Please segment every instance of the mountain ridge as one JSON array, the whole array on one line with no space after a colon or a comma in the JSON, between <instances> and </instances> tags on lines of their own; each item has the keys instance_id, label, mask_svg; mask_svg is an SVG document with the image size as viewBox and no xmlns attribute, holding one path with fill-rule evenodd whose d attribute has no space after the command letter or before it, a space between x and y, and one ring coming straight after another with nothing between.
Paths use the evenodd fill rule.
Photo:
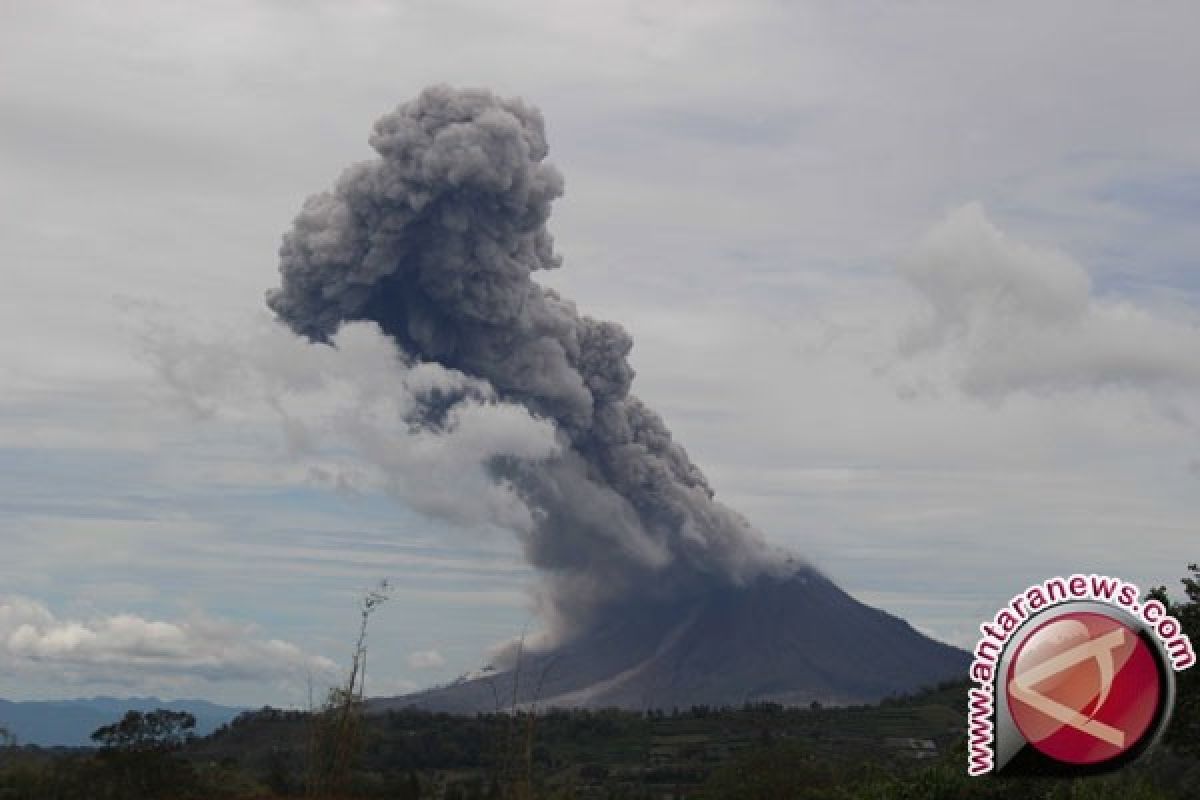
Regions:
<instances>
[{"instance_id":1,"label":"mountain ridge","mask_svg":"<svg viewBox=\"0 0 1200 800\"><path fill-rule=\"evenodd\" d=\"M786 705L853 705L921 689L966 674L969 653L929 638L898 617L859 602L813 568L803 568L786 577L762 577L746 585L722 587L683 601L631 607L611 621L545 652L526 652L519 669L499 669L450 684L392 698L373 698L367 707L374 711L411 707L465 713L520 707L622 708L633 709L709 706L740 706L748 702L771 702Z\"/></svg>"}]
</instances>

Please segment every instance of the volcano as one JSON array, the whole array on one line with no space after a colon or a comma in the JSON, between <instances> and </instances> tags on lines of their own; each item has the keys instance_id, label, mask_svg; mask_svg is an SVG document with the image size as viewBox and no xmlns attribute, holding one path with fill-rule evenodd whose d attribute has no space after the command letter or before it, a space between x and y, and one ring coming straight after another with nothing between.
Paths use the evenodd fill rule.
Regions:
<instances>
[{"instance_id":1,"label":"volcano","mask_svg":"<svg viewBox=\"0 0 1200 800\"><path fill-rule=\"evenodd\" d=\"M397 498L424 513L477 527L483 522L512 531L538 577L539 607L551 646L438 689L374 704L378 708L410 705L465 712L522 706L655 708L768 701L791 704L860 702L908 691L966 671L967 654L928 639L895 617L861 604L814 570L771 545L749 521L717 499L715 489L657 413L633 393L632 337L620 324L583 315L573 301L534 278L565 263L546 224L565 183L549 156L543 115L519 98L501 98L488 90L438 85L377 120L369 140L378 157L348 167L332 188L308 197L280 246L280 286L268 292L267 304L290 329L333 357L347 353L346 369L361 382L360 399L337 423ZM368 363L353 354L361 337L384 337L393 351ZM738 372L716 362L712 367L736 381Z\"/></svg>"},{"instance_id":2,"label":"volcano","mask_svg":"<svg viewBox=\"0 0 1200 800\"><path fill-rule=\"evenodd\" d=\"M792 706L812 704L843 705L872 702L965 675L969 654L923 635L902 619L857 601L814 569L804 568L787 577L761 577L748 585L724 587L686 602L626 608L623 615L608 614L604 624L547 652L526 651L516 667L501 670L485 669L444 686L399 697L373 699L369 706L374 712L410 707L456 713L471 713L522 708L620 708L633 710L683 708L699 705L739 707L746 703L769 702Z\"/></svg>"}]
</instances>

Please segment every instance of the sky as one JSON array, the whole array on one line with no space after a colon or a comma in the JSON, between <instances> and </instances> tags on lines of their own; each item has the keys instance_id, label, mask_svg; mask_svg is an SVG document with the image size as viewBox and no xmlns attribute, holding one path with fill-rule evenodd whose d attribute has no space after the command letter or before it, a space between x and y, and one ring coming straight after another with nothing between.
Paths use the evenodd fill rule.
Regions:
<instances>
[{"instance_id":1,"label":"sky","mask_svg":"<svg viewBox=\"0 0 1200 800\"><path fill-rule=\"evenodd\" d=\"M0 5L0 538L0 696L12 699L151 694L251 705L299 705L348 663L364 591L387 577L394 593L371 619L368 693L392 694L449 680L486 662L491 648L539 625L530 594L537 581L498 515L451 518L375 481L373 459L336 439L298 447L293 416L337 410L339 385L281 402L254 380L229 383L230 368L253 376L256 352L297 346L271 324L263 293L278 283L278 244L307 196L330 186L344 167L374 155L365 141L375 120L434 83L486 87L542 109L553 161L567 186L549 222L564 267L537 278L575 301L584 314L620 322L633 337L634 392L661 414L725 502L745 515L769 542L812 562L861 600L900 615L936 638L969 647L979 624L1024 587L1054 574L1097 571L1149 586L1175 583L1200 553L1200 90L1195 4L1041 3L506 2L6 2ZM467 469L438 477L445 497L477 497L476 476Z\"/></svg>"}]
</instances>

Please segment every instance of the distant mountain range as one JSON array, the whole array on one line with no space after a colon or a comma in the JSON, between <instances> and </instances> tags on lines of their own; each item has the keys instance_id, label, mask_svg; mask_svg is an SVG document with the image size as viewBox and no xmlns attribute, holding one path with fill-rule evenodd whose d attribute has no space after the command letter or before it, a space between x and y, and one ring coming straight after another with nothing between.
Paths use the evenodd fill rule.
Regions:
<instances>
[{"instance_id":1,"label":"distant mountain range","mask_svg":"<svg viewBox=\"0 0 1200 800\"><path fill-rule=\"evenodd\" d=\"M636 607L546 653L527 653L519 671L486 669L470 674L449 685L394 698L375 698L368 703L372 711L411 707L468 714L516 706L648 709L687 708L696 705L739 707L748 702L773 702L785 705L843 705L874 702L890 695L910 692L967 675L968 653L927 637L901 619L856 600L814 569L803 569L788 578L764 577L748 585L716 588L699 597L652 606Z\"/></svg>"},{"instance_id":2,"label":"distant mountain range","mask_svg":"<svg viewBox=\"0 0 1200 800\"><path fill-rule=\"evenodd\" d=\"M246 709L222 706L198 699L165 701L152 697L118 698L109 697L90 698L55 701L25 701L17 702L0 699L0 725L16 736L19 744L35 744L43 746L91 746L90 734L98 728L117 721L129 710L148 711L161 708L176 711L188 711L196 717L195 734L204 736Z\"/></svg>"}]
</instances>

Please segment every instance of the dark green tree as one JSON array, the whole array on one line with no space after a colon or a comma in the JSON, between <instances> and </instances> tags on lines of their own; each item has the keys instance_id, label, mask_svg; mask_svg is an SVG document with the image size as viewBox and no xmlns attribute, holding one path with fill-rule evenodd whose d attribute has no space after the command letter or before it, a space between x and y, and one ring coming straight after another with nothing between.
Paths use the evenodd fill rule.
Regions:
<instances>
[{"instance_id":1,"label":"dark green tree","mask_svg":"<svg viewBox=\"0 0 1200 800\"><path fill-rule=\"evenodd\" d=\"M1166 734L1165 741L1175 752L1200 758L1200 666L1194 666L1176 674L1177 697L1171 722ZM1155 587L1147 595L1158 600L1166 606L1170 614L1180 622L1184 632L1192 642L1193 647L1200 646L1200 567L1194 563L1187 566L1191 575L1181 579L1186 599L1179 602L1172 602L1164 586Z\"/></svg>"},{"instance_id":2,"label":"dark green tree","mask_svg":"<svg viewBox=\"0 0 1200 800\"><path fill-rule=\"evenodd\" d=\"M195 716L188 712L158 709L150 712L128 711L119 722L99 728L91 734L91 739L107 749L172 751L180 749L191 736L196 724Z\"/></svg>"},{"instance_id":3,"label":"dark green tree","mask_svg":"<svg viewBox=\"0 0 1200 800\"><path fill-rule=\"evenodd\" d=\"M114 800L153 800L160 798L187 797L196 786L196 774L189 763L176 754L190 738L196 723L194 716L188 712L159 709L151 712L130 711L118 722L97 729L90 738L103 747L97 758L98 772L90 797Z\"/></svg>"},{"instance_id":4,"label":"dark green tree","mask_svg":"<svg viewBox=\"0 0 1200 800\"><path fill-rule=\"evenodd\" d=\"M805 745L797 742L772 742L754 747L714 771L700 791L699 796L707 800L777 800L782 797L797 800L839 800L846 795L838 785L846 782L833 765L809 751Z\"/></svg>"}]
</instances>

